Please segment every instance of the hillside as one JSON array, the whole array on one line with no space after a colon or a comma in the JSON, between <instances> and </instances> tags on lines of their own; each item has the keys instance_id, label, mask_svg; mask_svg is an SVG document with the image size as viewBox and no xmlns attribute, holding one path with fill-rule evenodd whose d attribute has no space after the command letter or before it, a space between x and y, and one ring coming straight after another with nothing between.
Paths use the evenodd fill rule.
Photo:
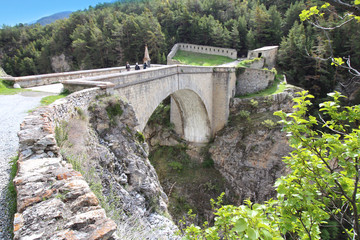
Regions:
<instances>
[{"instance_id":1,"label":"hillside","mask_svg":"<svg viewBox=\"0 0 360 240\"><path fill-rule=\"evenodd\" d=\"M302 1L292 0L288 1L252 0L222 1L208 0L191 1L185 0L151 0L126 0L109 3L103 3L84 11L77 11L64 20L43 26L36 25L9 27L0 30L0 64L9 75L18 76L47 73L59 71L53 63L61 59L64 65L70 66L70 70L92 69L124 65L127 61L132 64L143 61L144 44L148 45L152 63L165 63L167 54L175 43L180 42L231 48L236 49L239 56L246 55L248 50L266 46L279 45L278 69L286 74L289 83L305 88L317 97L325 98L328 92L338 89L350 96L357 87L343 87L349 85L345 80L352 79L346 70L338 69L331 65L330 56L339 57L351 56L351 65L355 68L360 68L360 41L359 37L360 25L357 21L351 21L327 33L316 28L308 21L301 22L298 14L309 7ZM343 13L344 9L332 7L324 16L327 25L332 26L341 23L337 15ZM311 5L321 6L322 1L314 0Z\"/></svg>"},{"instance_id":2,"label":"hillside","mask_svg":"<svg viewBox=\"0 0 360 240\"><path fill-rule=\"evenodd\" d=\"M70 11L65 11L63 12L55 13L55 14L41 18L42 19L37 20L35 24L39 24L43 26L54 22L57 20L62 19L68 18L72 12Z\"/></svg>"}]
</instances>

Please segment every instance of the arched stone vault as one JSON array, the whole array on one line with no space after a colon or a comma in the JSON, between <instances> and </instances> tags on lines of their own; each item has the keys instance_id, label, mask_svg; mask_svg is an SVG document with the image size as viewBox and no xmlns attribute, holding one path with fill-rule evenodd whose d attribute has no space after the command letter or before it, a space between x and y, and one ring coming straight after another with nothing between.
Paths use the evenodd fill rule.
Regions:
<instances>
[{"instance_id":1,"label":"arched stone vault","mask_svg":"<svg viewBox=\"0 0 360 240\"><path fill-rule=\"evenodd\" d=\"M175 126L175 130L186 140L192 142L196 142L200 143L209 141L211 137L211 128L209 116L205 106L203 102L199 96L192 90L185 89L183 90L179 90L172 94L172 102L171 106L172 112L171 119ZM173 119L177 116L176 120Z\"/></svg>"},{"instance_id":2,"label":"arched stone vault","mask_svg":"<svg viewBox=\"0 0 360 240\"><path fill-rule=\"evenodd\" d=\"M234 71L230 68L224 68L181 66L170 66L159 69L151 69L143 71L135 72L123 75L122 79L112 81L115 85L115 91L121 96L126 98L133 107L139 123L138 128L141 132L145 127L148 120L158 105L167 97L171 94L171 120L175 126L175 130L180 134L188 141L202 143L207 142L213 137L216 132L224 127L228 119L230 98L233 97L236 79Z\"/></svg>"}]
</instances>

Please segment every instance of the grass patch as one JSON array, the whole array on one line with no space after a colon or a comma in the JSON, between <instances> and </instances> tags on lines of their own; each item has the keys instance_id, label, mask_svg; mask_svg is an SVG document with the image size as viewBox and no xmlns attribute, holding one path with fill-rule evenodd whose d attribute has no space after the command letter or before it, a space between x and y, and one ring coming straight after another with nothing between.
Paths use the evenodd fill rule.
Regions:
<instances>
[{"instance_id":1,"label":"grass patch","mask_svg":"<svg viewBox=\"0 0 360 240\"><path fill-rule=\"evenodd\" d=\"M19 158L19 156L18 155L12 158L11 159L10 164L11 168L10 173L10 180L7 187L7 198L6 196L8 207L8 213L11 219L11 222L13 222L15 213L17 212L17 195L14 183L13 184L13 179L15 178L17 171L17 162ZM13 230L12 225L11 225L8 230L13 236Z\"/></svg>"},{"instance_id":2,"label":"grass patch","mask_svg":"<svg viewBox=\"0 0 360 240\"><path fill-rule=\"evenodd\" d=\"M32 90L24 89L16 89L12 87L10 82L4 80L0 80L0 95L13 95L22 92L26 91L30 91Z\"/></svg>"},{"instance_id":3,"label":"grass patch","mask_svg":"<svg viewBox=\"0 0 360 240\"><path fill-rule=\"evenodd\" d=\"M173 59L178 61L183 64L187 65L204 66L215 66L227 63L232 62L235 60L233 59L222 56L206 54L189 52L187 51L179 50L173 58Z\"/></svg>"},{"instance_id":4,"label":"grass patch","mask_svg":"<svg viewBox=\"0 0 360 240\"><path fill-rule=\"evenodd\" d=\"M236 96L234 97L240 98L244 98L259 97L277 94L282 92L287 88L287 84L284 82L282 82L282 79L284 79L284 76L280 74L276 74L274 82L272 85L265 89L256 93L248 94L240 96Z\"/></svg>"},{"instance_id":5,"label":"grass patch","mask_svg":"<svg viewBox=\"0 0 360 240\"><path fill-rule=\"evenodd\" d=\"M57 100L65 97L69 95L69 93L68 92L64 92L58 95L55 95L49 96L42 98L40 102L42 106L44 106L49 105Z\"/></svg>"}]
</instances>

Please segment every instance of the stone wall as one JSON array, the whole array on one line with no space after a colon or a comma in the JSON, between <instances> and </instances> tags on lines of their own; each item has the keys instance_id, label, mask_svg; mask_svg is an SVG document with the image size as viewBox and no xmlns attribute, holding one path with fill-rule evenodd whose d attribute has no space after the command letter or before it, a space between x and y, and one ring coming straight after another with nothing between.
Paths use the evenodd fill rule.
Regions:
<instances>
[{"instance_id":1,"label":"stone wall","mask_svg":"<svg viewBox=\"0 0 360 240\"><path fill-rule=\"evenodd\" d=\"M255 60L251 63L250 64L248 68L253 69L261 69L265 67L264 64L265 66L265 58L256 58L258 59L253 59Z\"/></svg>"},{"instance_id":2,"label":"stone wall","mask_svg":"<svg viewBox=\"0 0 360 240\"><path fill-rule=\"evenodd\" d=\"M264 67L266 67L269 69L271 69L275 67L276 63L276 57L278 49L278 46L268 46L257 49L251 50L250 51L249 49L247 58L250 59L261 57L263 57L265 60Z\"/></svg>"},{"instance_id":3,"label":"stone wall","mask_svg":"<svg viewBox=\"0 0 360 240\"><path fill-rule=\"evenodd\" d=\"M73 169L71 165L62 159L55 138L55 122L68 119L76 113L78 107L84 107L97 95L104 92L96 88L76 93L50 106L39 108L25 118L18 133L19 139L19 149L18 172L14 180L17 193L17 212L14 219L14 239L111 239L115 237L114 233L117 227L113 220L106 217L105 210L100 207L98 199L90 189L81 174Z\"/></svg>"},{"instance_id":4,"label":"stone wall","mask_svg":"<svg viewBox=\"0 0 360 240\"><path fill-rule=\"evenodd\" d=\"M38 86L46 85L61 82L65 80L78 79L86 78L95 76L108 75L125 72L127 72L125 67L115 67L111 68L107 68L87 70L67 72L56 73L37 75L18 77L12 77L10 76L6 77L2 77L3 80L11 81L18 84L23 88ZM153 68L157 67L162 65L151 64L152 69ZM131 67L134 69L134 66Z\"/></svg>"},{"instance_id":5,"label":"stone wall","mask_svg":"<svg viewBox=\"0 0 360 240\"><path fill-rule=\"evenodd\" d=\"M175 44L170 52L167 57L167 65L179 64L178 63L177 61L172 59L176 54L177 51L180 50L192 52L197 53L209 54L214 55L218 55L228 57L232 59L237 59L237 52L235 49L225 48L215 47L211 46L199 45L183 43L179 43Z\"/></svg>"},{"instance_id":6,"label":"stone wall","mask_svg":"<svg viewBox=\"0 0 360 240\"><path fill-rule=\"evenodd\" d=\"M236 95L240 95L239 96L258 92L264 90L274 82L275 74L272 72L268 70L264 70L247 68L239 68L237 76L236 91Z\"/></svg>"}]
</instances>

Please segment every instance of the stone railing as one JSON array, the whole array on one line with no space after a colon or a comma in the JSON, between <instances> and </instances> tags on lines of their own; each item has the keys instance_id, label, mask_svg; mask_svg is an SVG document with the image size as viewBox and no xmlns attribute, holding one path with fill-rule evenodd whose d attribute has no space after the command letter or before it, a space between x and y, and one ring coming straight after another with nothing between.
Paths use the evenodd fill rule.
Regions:
<instances>
[{"instance_id":1,"label":"stone railing","mask_svg":"<svg viewBox=\"0 0 360 240\"><path fill-rule=\"evenodd\" d=\"M73 169L71 165L62 159L55 138L56 122L68 119L76 115L79 108L85 108L97 95L107 93L99 88L92 88L72 94L65 98L60 100L49 106L39 108L26 117L18 134L20 145L19 149L18 172L14 180L17 193L17 212L14 219L14 239L116 239L114 233L117 227L113 220L109 219L105 214L105 210L100 207L98 199L91 190L81 174Z\"/></svg>"},{"instance_id":2,"label":"stone railing","mask_svg":"<svg viewBox=\"0 0 360 240\"><path fill-rule=\"evenodd\" d=\"M152 81L155 80L161 79L175 75L186 74L206 74L216 72L229 72L234 71L234 67L205 67L199 66L177 65L164 65L164 66L152 69L148 69L144 71L139 71L127 72L119 74L104 75L100 76L84 78L69 80L62 81L65 89L74 92L93 87L98 87L103 89L107 89L109 93L113 91L113 89L118 89L120 88Z\"/></svg>"},{"instance_id":3,"label":"stone railing","mask_svg":"<svg viewBox=\"0 0 360 240\"><path fill-rule=\"evenodd\" d=\"M183 43L179 43L175 44L170 52L167 57L167 64L170 65L174 64L178 64L178 61L172 59L176 54L177 51L180 50L192 52L197 53L202 53L207 54L218 55L228 57L232 59L237 59L237 51L234 49L209 46L191 44Z\"/></svg>"},{"instance_id":4,"label":"stone railing","mask_svg":"<svg viewBox=\"0 0 360 240\"><path fill-rule=\"evenodd\" d=\"M78 79L96 76L114 74L118 73L127 72L125 67L115 67L111 68L107 68L87 70L67 72L57 73L45 74L28 76L18 77L11 77L9 76L5 77L1 77L1 79L14 82L14 84L18 84L20 87L24 88L38 86L46 85L60 82L64 80ZM150 68L156 68L162 65L152 64ZM131 69L134 70L135 66L131 66Z\"/></svg>"}]
</instances>

